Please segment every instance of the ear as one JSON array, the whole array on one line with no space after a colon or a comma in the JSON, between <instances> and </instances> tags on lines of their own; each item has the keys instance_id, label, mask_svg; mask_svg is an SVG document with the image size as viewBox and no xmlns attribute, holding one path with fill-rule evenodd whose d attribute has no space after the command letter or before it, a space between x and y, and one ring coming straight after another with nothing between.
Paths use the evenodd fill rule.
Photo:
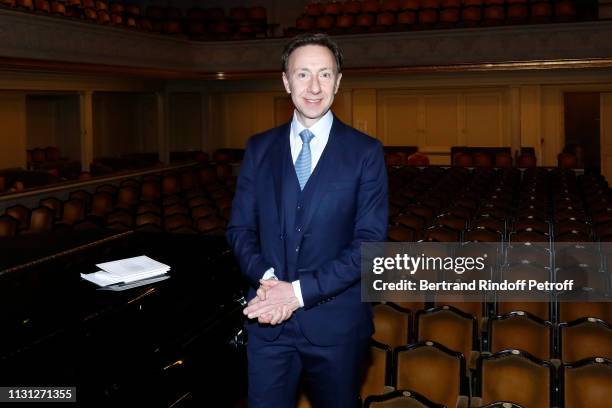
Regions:
<instances>
[{"instance_id":1,"label":"ear","mask_svg":"<svg viewBox=\"0 0 612 408\"><path fill-rule=\"evenodd\" d=\"M285 89L288 94L291 94L291 89L290 84L287 77L285 72L283 72L282 75L282 79Z\"/></svg>"},{"instance_id":2,"label":"ear","mask_svg":"<svg viewBox=\"0 0 612 408\"><path fill-rule=\"evenodd\" d=\"M338 73L335 86L334 93L335 94L337 93L339 88L342 77L342 73Z\"/></svg>"}]
</instances>

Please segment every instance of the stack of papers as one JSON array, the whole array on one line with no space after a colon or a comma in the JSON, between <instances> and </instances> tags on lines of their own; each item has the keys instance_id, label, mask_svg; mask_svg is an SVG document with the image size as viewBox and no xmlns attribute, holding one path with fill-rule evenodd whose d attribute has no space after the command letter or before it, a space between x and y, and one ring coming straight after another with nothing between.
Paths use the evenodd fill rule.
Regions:
<instances>
[{"instance_id":1,"label":"stack of papers","mask_svg":"<svg viewBox=\"0 0 612 408\"><path fill-rule=\"evenodd\" d=\"M138 281L144 281L148 282L150 278L158 277L166 274L170 270L169 266L154 260L146 256L137 256L139 257L128 258L110 262L95 265L102 270L88 274L81 274L82 278L95 284L102 287L119 284L126 284Z\"/></svg>"}]
</instances>

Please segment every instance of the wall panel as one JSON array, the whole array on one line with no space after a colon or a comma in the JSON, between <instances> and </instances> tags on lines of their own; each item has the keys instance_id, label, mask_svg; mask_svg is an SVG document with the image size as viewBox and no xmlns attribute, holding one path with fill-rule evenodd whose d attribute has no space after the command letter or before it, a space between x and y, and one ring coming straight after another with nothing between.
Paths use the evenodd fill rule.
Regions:
<instances>
[{"instance_id":1,"label":"wall panel","mask_svg":"<svg viewBox=\"0 0 612 408\"><path fill-rule=\"evenodd\" d=\"M384 144L393 146L412 145L420 145L421 127L419 124L419 115L420 95L406 94L394 92L381 92L378 99L378 116L377 123L379 127L377 132Z\"/></svg>"},{"instance_id":2,"label":"wall panel","mask_svg":"<svg viewBox=\"0 0 612 408\"><path fill-rule=\"evenodd\" d=\"M0 150L0 168L13 168L17 167L26 168L27 129L26 122L26 97L24 93L18 92L0 92L0 122L2 125L2 130L0 133L0 143L2 147Z\"/></svg>"},{"instance_id":3,"label":"wall panel","mask_svg":"<svg viewBox=\"0 0 612 408\"><path fill-rule=\"evenodd\" d=\"M169 147L170 151L179 151L200 150L201 148L202 115L201 96L199 93L176 93L169 96L169 116L170 120L169 131Z\"/></svg>"}]
</instances>

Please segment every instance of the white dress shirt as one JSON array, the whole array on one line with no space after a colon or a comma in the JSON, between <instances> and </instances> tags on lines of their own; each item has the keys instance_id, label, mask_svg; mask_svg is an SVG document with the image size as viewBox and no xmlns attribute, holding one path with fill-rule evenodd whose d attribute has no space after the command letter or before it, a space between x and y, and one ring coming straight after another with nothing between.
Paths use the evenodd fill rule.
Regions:
<instances>
[{"instance_id":1,"label":"white dress shirt","mask_svg":"<svg viewBox=\"0 0 612 408\"><path fill-rule=\"evenodd\" d=\"M333 115L330 109L326 114L317 121L312 127L308 128L314 136L310 142L311 156L311 172L313 172L317 165L325 147L328 141L333 121ZM295 164L303 145L302 140L300 136L300 132L306 129L298 120L294 110L294 113L291 124L290 135L290 146L293 164ZM299 301L300 307L304 306L303 298L299 279L292 282L295 295ZM273 268L269 268L264 274L262 279L277 279Z\"/></svg>"}]
</instances>

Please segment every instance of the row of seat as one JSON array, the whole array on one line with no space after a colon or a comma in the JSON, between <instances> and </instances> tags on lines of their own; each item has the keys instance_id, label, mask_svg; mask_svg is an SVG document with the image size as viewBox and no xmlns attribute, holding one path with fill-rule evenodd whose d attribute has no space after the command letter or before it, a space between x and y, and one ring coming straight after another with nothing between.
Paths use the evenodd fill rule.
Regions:
<instances>
[{"instance_id":1,"label":"row of seat","mask_svg":"<svg viewBox=\"0 0 612 408\"><path fill-rule=\"evenodd\" d=\"M103 226L116 229L143 228L173 232L183 232L222 233L229 218L235 181L230 165L217 164L217 167L203 166L196 169L189 168L179 173L169 173L158 176L146 176L139 180L129 179L122 181L119 185L105 184L96 187L96 191L77 190L70 193L68 199L63 201L56 197L50 197L40 200L40 206L31 210L20 204L7 208L4 216L0 218L0 236L13 236L17 233L22 234L46 232L67 227L84 228Z\"/></svg>"},{"instance_id":2,"label":"row of seat","mask_svg":"<svg viewBox=\"0 0 612 408\"><path fill-rule=\"evenodd\" d=\"M490 152L484 151L466 152L460 151L452 154L451 166L464 167L507 168L513 166L513 157L509 152L501 150L502 151ZM429 159L426 154L418 152L408 154L401 152L390 152L385 154L385 163L389 166L397 167L402 166L413 166L424 167L429 166ZM529 168L536 167L537 159L535 155L530 153L522 153L516 157L516 167L521 168ZM571 169L578 167L578 161L576 155L569 153L560 153L558 159L560 168Z\"/></svg>"},{"instance_id":3,"label":"row of seat","mask_svg":"<svg viewBox=\"0 0 612 408\"><path fill-rule=\"evenodd\" d=\"M123 154L118 157L96 157L91 164L90 171L82 171L80 161L62 157L59 148L54 146L49 146L44 148L40 147L27 150L27 170L13 169L0 170L0 193L7 192L20 192L25 190L49 185L70 180L86 181L94 177L107 176L119 172L134 171L161 165L157 154ZM208 163L212 157L213 163L238 163L244 155L244 149L231 149L221 148L214 151L211 155L202 151L182 151L170 152L170 162L174 164L193 161L201 164Z\"/></svg>"},{"instance_id":4,"label":"row of seat","mask_svg":"<svg viewBox=\"0 0 612 408\"><path fill-rule=\"evenodd\" d=\"M565 363L569 363L591 357L603 357L612 359L612 328L609 323L595 316L586 316L556 324L521 310L523 305L518 302L497 302L497 315L484 316L486 306L481 302L455 302L453 306L441 301L440 306L424 309L419 309L414 312L392 303L375 305L374 310L374 320L376 331L373 338L379 342L393 348L414 342L435 341L454 351L459 352L465 357L468 370L473 369L477 358L483 352L497 352L507 349L521 349L543 360L557 359ZM604 302L591 303L584 302L563 304L563 317L574 317L578 315L593 314L610 319L612 312L612 304ZM542 306L548 307L547 303L541 303Z\"/></svg>"},{"instance_id":5,"label":"row of seat","mask_svg":"<svg viewBox=\"0 0 612 408\"><path fill-rule=\"evenodd\" d=\"M418 28L441 28L466 27L507 24L548 22L553 21L572 21L585 14L577 12L578 3L574 0L549 1L545 0L534 1L474 0L444 0L404 1L390 0L381 2L368 0L361 2L350 1L345 3L309 4L302 15L296 19L295 30L289 29L286 35L307 31L326 31L332 34L347 34L369 32L394 31Z\"/></svg>"},{"instance_id":6,"label":"row of seat","mask_svg":"<svg viewBox=\"0 0 612 408\"><path fill-rule=\"evenodd\" d=\"M82 169L80 160L72 160L66 157L62 156L60 149L55 146L48 146L44 148L38 147L26 150L26 164L28 170L37 170L45 172L61 180L72 180L77 179Z\"/></svg>"},{"instance_id":7,"label":"row of seat","mask_svg":"<svg viewBox=\"0 0 612 408\"><path fill-rule=\"evenodd\" d=\"M595 175L585 175L577 179L574 172L561 170L531 169L522 172L516 169L505 169L501 170L453 168L449 169L400 167L389 169L390 195L390 239L397 241L412 241L422 239L434 241L508 241L521 242L580 241L607 240L612 231L609 224L612 219L612 194L604 179Z\"/></svg>"},{"instance_id":8,"label":"row of seat","mask_svg":"<svg viewBox=\"0 0 612 408\"><path fill-rule=\"evenodd\" d=\"M242 7L234 7L229 10L229 16L226 16L225 9L218 7L214 7L203 9L196 7L187 9L184 14L182 9L177 7L163 7L152 5L148 6L143 14L139 5L117 1L110 2L106 0L1 0L0 5L33 11L35 10L65 16L74 16L74 12L87 9L128 18L134 18L145 17L154 21L169 20L178 20L185 18L190 21L200 21L207 22L222 21L228 18L234 21L267 21L267 11L263 6Z\"/></svg>"},{"instance_id":9,"label":"row of seat","mask_svg":"<svg viewBox=\"0 0 612 408\"><path fill-rule=\"evenodd\" d=\"M389 168L391 221L390 236L398 241L428 240L433 241L454 241L461 239L482 246L479 242L488 241L505 244L497 246L501 276L513 272L534 279L548 279L565 271L554 269L564 256L556 239L570 233L568 240L607 240L606 224L610 221L610 188L601 176L587 174L576 178L576 173L557 169L468 169L460 167L445 169L431 167L419 169L393 166ZM507 349L522 349L542 358L542 362L550 367L561 364L559 382L552 381L540 394L547 396L548 400L535 402L500 393L497 397L472 398L473 406L500 400L511 401L529 406L551 406L555 398L569 406L607 406L606 398L568 401L577 396L575 388L569 398L561 391L565 372L580 359L608 361L612 339L610 303L581 301L567 302L563 296L549 298L555 302L530 302L508 301L500 297L493 302L440 302L428 305L404 304L415 312L408 315L400 309L401 321L386 326L399 330L385 335L385 327L380 318L375 318L378 339L402 348L414 342L437 341L465 355L467 368L479 369L478 352L483 360L491 352L503 353ZM366 406L383 406L386 401L392 404L419 394L438 403L445 402L426 388L394 383L400 391L386 396L369 397ZM571 253L580 259L580 268L605 269L606 258L602 243L602 251ZM430 233L441 228L463 232L460 238ZM421 231L424 235L397 234L396 227L406 227L414 233ZM544 241L539 249L531 248L529 254L522 253L534 241ZM482 397L481 385L476 385L471 396ZM393 306L384 305L388 315L397 312ZM580 397L598 396L592 389ZM513 381L523 380L515 371ZM474 374L474 379L483 379L481 374ZM587 250L592 251L598 244L592 244ZM521 388L514 385L505 391Z\"/></svg>"},{"instance_id":10,"label":"row of seat","mask_svg":"<svg viewBox=\"0 0 612 408\"><path fill-rule=\"evenodd\" d=\"M0 0L0 6L33 12L92 22L102 25L109 25L173 35L187 34L197 39L221 39L222 36L232 34L247 36L267 33L267 13L265 8L260 6L231 8L229 17L225 17L225 11L221 8L212 8L206 9L194 8L187 10L184 18L182 10L176 7L170 7L148 6L145 13L141 16L141 11L139 6L118 1L110 3L104 0Z\"/></svg>"},{"instance_id":11,"label":"row of seat","mask_svg":"<svg viewBox=\"0 0 612 408\"><path fill-rule=\"evenodd\" d=\"M557 369L549 362L541 360L521 350L510 349L491 354L481 355L471 376L466 375L464 357L431 340L393 348L374 342L371 347L368 369L361 391L365 399L364 407L484 407L549 407L553 406L602 408L607 406L612 393L612 361L604 358L592 358L569 364L563 364Z\"/></svg>"},{"instance_id":12,"label":"row of seat","mask_svg":"<svg viewBox=\"0 0 612 408\"><path fill-rule=\"evenodd\" d=\"M564 5L569 1L561 0L348 0L343 2L335 1L312 2L306 5L304 10L304 14L309 16L316 17L323 15L337 16L342 14L355 15L362 13L395 12L406 11L431 10L442 10L473 7L518 6L519 5L545 3L553 3Z\"/></svg>"},{"instance_id":13,"label":"row of seat","mask_svg":"<svg viewBox=\"0 0 612 408\"><path fill-rule=\"evenodd\" d=\"M60 182L62 180L56 175L52 174L44 170L26 170L19 168L0 169L0 194L7 192L10 193L16 193L24 191L27 189L37 188Z\"/></svg>"},{"instance_id":14,"label":"row of seat","mask_svg":"<svg viewBox=\"0 0 612 408\"><path fill-rule=\"evenodd\" d=\"M27 162L28 166L35 164L40 164L46 162L54 162L59 161L62 157L59 149L55 146L48 146L44 148L40 147L33 148L26 151L27 155Z\"/></svg>"},{"instance_id":15,"label":"row of seat","mask_svg":"<svg viewBox=\"0 0 612 408\"><path fill-rule=\"evenodd\" d=\"M433 241L514 242L587 241L596 238L605 241L612 236L612 212L609 206L610 195L604 180L583 176L582 180L591 184L585 186L589 191L583 194L584 203L573 201L576 197L569 193L554 200L548 196L545 170L530 173L482 171L469 171L454 168L447 170L436 168L419 169L411 168L402 168L390 170L390 219L389 238L393 241L412 241L422 239ZM167 189L163 191L153 187L154 183L144 183L143 200L157 199L162 195L173 194ZM216 171L227 177L233 170L228 164L218 164ZM463 192L456 191L455 186L467 186ZM543 182L545 191L538 190ZM560 185L567 190L568 183ZM518 203L513 201L518 193ZM564 176L574 173L558 173ZM522 176L524 181L516 182ZM208 170L200 170L202 175Z\"/></svg>"}]
</instances>

